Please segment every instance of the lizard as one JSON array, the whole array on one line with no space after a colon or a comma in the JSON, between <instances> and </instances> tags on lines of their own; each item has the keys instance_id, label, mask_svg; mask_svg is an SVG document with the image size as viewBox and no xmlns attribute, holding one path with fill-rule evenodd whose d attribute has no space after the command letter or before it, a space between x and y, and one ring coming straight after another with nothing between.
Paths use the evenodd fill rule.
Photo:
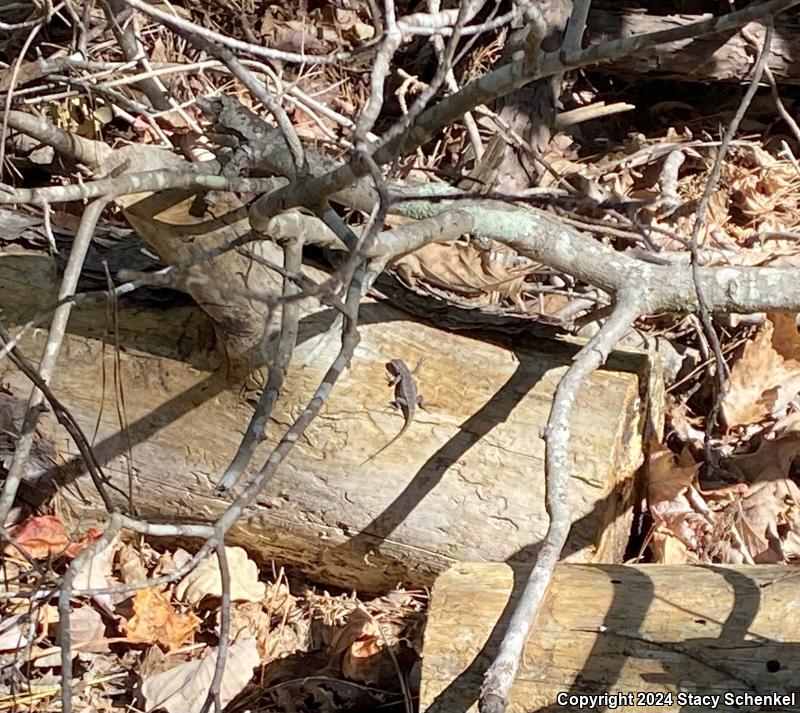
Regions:
<instances>
[{"instance_id":1,"label":"lizard","mask_svg":"<svg viewBox=\"0 0 800 713\"><path fill-rule=\"evenodd\" d=\"M403 436L410 426L413 420L416 407L425 408L424 399L418 392L414 378L423 360L418 361L413 373L401 359L393 359L385 364L386 369L389 375L389 386L394 386L395 391L392 406L401 410L404 417L404 423L400 431L387 443L371 456L360 464L364 465L372 460Z\"/></svg>"}]
</instances>

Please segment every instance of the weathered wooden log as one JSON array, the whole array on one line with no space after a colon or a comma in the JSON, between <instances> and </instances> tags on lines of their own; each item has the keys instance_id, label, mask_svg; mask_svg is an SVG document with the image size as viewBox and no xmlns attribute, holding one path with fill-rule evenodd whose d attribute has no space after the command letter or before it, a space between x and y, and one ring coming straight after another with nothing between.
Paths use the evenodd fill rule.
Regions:
<instances>
[{"instance_id":1,"label":"weathered wooden log","mask_svg":"<svg viewBox=\"0 0 800 713\"><path fill-rule=\"evenodd\" d=\"M714 35L659 45L616 62L598 65L591 70L631 78L650 73L655 77L703 82L722 81L746 82L750 80L755 58L763 44L765 29L760 23L750 23L741 30L724 36ZM587 25L587 42L594 44L638 34L659 31L689 24L703 18L693 15L659 15L641 12L600 10L591 11ZM792 16L787 13L777 18L768 61L768 66L779 83L800 84L800 64L795 60L800 54L800 22L795 12Z\"/></svg>"},{"instance_id":2,"label":"weathered wooden log","mask_svg":"<svg viewBox=\"0 0 800 713\"><path fill-rule=\"evenodd\" d=\"M800 623L796 617L797 577L784 566L754 566L578 565L560 564L523 654L522 664L509 697L508 713L566 710L744 711L748 710L797 711L800 702L796 671L800 663ZM493 658L525 575L504 564L460 563L438 577L434 586L423 646L420 711L435 713L474 711L484 672Z\"/></svg>"},{"instance_id":3,"label":"weathered wooden log","mask_svg":"<svg viewBox=\"0 0 800 713\"><path fill-rule=\"evenodd\" d=\"M362 341L348 370L319 415L251 510L232 532L231 540L246 546L257 556L292 563L319 580L374 591L397 583L428 584L456 559L530 561L545 530L542 428L546 422L554 390L576 347L565 342L531 342L515 336L513 345L449 333L413 321L388 305L367 302L361 307ZM213 487L234 453L253 408L239 394L241 383L231 383L216 351L211 323L198 308L149 309L122 304L118 312L119 354L99 340L108 325L105 307L76 307L53 383L55 391L90 435L99 421L94 450L111 478L116 503L130 511L129 491L139 516L159 521L214 520L227 504L212 495ZM616 561L623 553L629 532L631 506L649 397L648 359L637 353L619 353L591 379L579 398L572 424L574 473L570 495L575 521L568 551L572 561ZM299 346L284 391L254 462L258 466L310 397L338 348L338 335L322 339L333 315L322 309L302 319ZM19 251L0 255L0 305L6 325L12 329L50 302L57 279L52 261L43 254ZM427 357L417 381L429 404L400 441L365 466L362 462L401 429L402 417L387 407L392 391L386 387L384 361L398 357L413 365L421 355ZM85 523L101 515L97 498L66 435L45 415L40 431L53 440L67 467L58 471L64 505ZM0 381L24 400L30 387L7 359L0 362ZM44 335L38 333L25 336L21 346L32 359L40 356ZM115 397L115 379L125 396L124 411ZM316 346L319 350L307 366L301 364Z\"/></svg>"}]
</instances>

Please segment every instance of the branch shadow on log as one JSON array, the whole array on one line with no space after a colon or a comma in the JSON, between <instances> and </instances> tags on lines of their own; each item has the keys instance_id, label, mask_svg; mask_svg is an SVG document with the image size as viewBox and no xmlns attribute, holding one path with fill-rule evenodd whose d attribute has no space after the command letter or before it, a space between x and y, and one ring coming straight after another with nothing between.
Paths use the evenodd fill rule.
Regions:
<instances>
[{"instance_id":1,"label":"branch shadow on log","mask_svg":"<svg viewBox=\"0 0 800 713\"><path fill-rule=\"evenodd\" d=\"M664 598L663 589L657 590L646 568L621 565L594 565L593 570L604 573L613 589L612 600L601 621L587 613L587 628L575 630L583 636L591 635L595 638L590 653L575 673L572 685L562 691L568 695L599 695L619 691L618 682L627 680L623 671L629 658L661 662L662 671L643 674L643 681L653 685L644 690L691 691L700 694L720 694L724 691L755 694L786 693L791 689L788 663L797 656L796 646L758 635L750 630L764 602L759 583L740 571L712 565L698 566L718 574L728 587L721 588L731 603L723 620L705 620L706 613L693 617L691 607L678 599ZM510 598L485 644L466 669L443 690L426 709L430 713L467 709L477 699L486 666L493 660L517 598L524 587L527 568L514 567L514 584ZM692 617L695 631L709 627L716 635L675 640L674 636L663 638L647 634L648 609L658 601L660 605L677 608L683 618ZM543 667L540 661L522 662L518 681L524 688L519 701L530 701ZM562 636L564 651L570 646L568 630L562 631L556 600L545 600L541 622L550 622L554 628L548 637ZM768 673L784 672L784 676L760 677L750 661L746 670L736 664L745 660L741 648L750 649ZM706 683L687 686L686 671L697 669L698 680ZM554 713L571 707L553 703L536 711ZM696 710L696 706L680 701L682 711ZM555 681L546 681L544 686L559 689ZM682 659L690 663L670 665ZM782 711L790 708L775 707Z\"/></svg>"},{"instance_id":2,"label":"branch shadow on log","mask_svg":"<svg viewBox=\"0 0 800 713\"><path fill-rule=\"evenodd\" d=\"M511 412L542 378L546 372L541 362L535 356L520 350L515 352L517 359L517 367L514 373L486 404L460 425L460 431L439 448L421 467L399 495L376 517L357 534L337 549L351 559L355 556L365 556L389 536L409 515L418 504L434 489L451 466L497 426L506 420ZM540 438L539 434L531 434L531 438Z\"/></svg>"},{"instance_id":3,"label":"branch shadow on log","mask_svg":"<svg viewBox=\"0 0 800 713\"><path fill-rule=\"evenodd\" d=\"M126 431L119 431L92 446L98 461L102 466L129 452L132 447L146 443L148 439L169 424L181 418L201 404L214 398L233 387L223 365L218 365L205 378L129 424ZM74 457L65 464L53 467L43 473L36 487L36 501L45 502L56 488L74 483L86 473L81 457ZM299 341L305 341L327 330L335 318L336 313L332 310L326 310L304 318L301 322L302 329ZM92 334L80 336L98 337L96 328ZM126 348L127 344L121 339L120 348ZM142 348L134 341L130 346ZM194 311L201 312L195 306Z\"/></svg>"}]
</instances>

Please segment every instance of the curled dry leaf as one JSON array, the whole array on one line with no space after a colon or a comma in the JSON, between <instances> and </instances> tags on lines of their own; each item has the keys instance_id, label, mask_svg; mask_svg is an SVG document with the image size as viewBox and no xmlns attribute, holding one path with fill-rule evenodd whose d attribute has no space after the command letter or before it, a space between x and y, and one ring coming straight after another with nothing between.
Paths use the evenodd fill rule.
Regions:
<instances>
[{"instance_id":1,"label":"curled dry leaf","mask_svg":"<svg viewBox=\"0 0 800 713\"><path fill-rule=\"evenodd\" d=\"M115 550L119 540L118 535L105 547L83 563L74 580L74 589L103 589L113 585L113 580L111 576ZM99 594L93 596L93 600L110 613L113 611L112 594ZM101 534L101 531L96 531Z\"/></svg>"},{"instance_id":2,"label":"curled dry leaf","mask_svg":"<svg viewBox=\"0 0 800 713\"><path fill-rule=\"evenodd\" d=\"M760 422L769 416L778 416L800 391L800 337L796 328L794 315L770 314L768 319L753 340L747 343L741 356L733 365L728 384L728 389L722 401L722 411L726 424L731 428Z\"/></svg>"},{"instance_id":3,"label":"curled dry leaf","mask_svg":"<svg viewBox=\"0 0 800 713\"><path fill-rule=\"evenodd\" d=\"M248 556L245 550L239 547L226 547L230 577L231 597L232 601L260 601L265 595L266 585L258 580L258 567ZM196 605L207 596L218 597L222 596L222 581L218 561L215 555L211 555L200 563L197 567L183 578L176 588L176 598Z\"/></svg>"},{"instance_id":4,"label":"curled dry leaf","mask_svg":"<svg viewBox=\"0 0 800 713\"><path fill-rule=\"evenodd\" d=\"M199 627L201 620L192 612L180 614L175 609L168 595L151 588L138 591L133 599L133 616L122 628L125 635L132 642L160 644L170 650L179 648L190 640Z\"/></svg>"},{"instance_id":5,"label":"curled dry leaf","mask_svg":"<svg viewBox=\"0 0 800 713\"><path fill-rule=\"evenodd\" d=\"M11 534L19 545L34 559L45 559L63 554L71 543L61 522L57 517L50 515L43 515L30 518L24 522L10 529ZM17 550L13 545L7 545L4 552L8 555L12 555Z\"/></svg>"},{"instance_id":6,"label":"curled dry leaf","mask_svg":"<svg viewBox=\"0 0 800 713\"><path fill-rule=\"evenodd\" d=\"M490 260L486 251L479 250L473 244L449 243L433 243L398 258L392 263L403 280L413 286L420 280L433 287L469 297L483 296L483 302L496 303L501 296L513 300L520 300L520 293L525 276L532 270L506 266L503 260Z\"/></svg>"},{"instance_id":7,"label":"curled dry leaf","mask_svg":"<svg viewBox=\"0 0 800 713\"><path fill-rule=\"evenodd\" d=\"M145 567L140 553L138 549L126 543L123 543L117 553L116 559L122 582L129 584L144 582L147 578L147 571Z\"/></svg>"},{"instance_id":8,"label":"curled dry leaf","mask_svg":"<svg viewBox=\"0 0 800 713\"><path fill-rule=\"evenodd\" d=\"M76 542L71 542L67 548L65 553L67 557L74 558L82 551L102 536L103 530L99 528L91 527L87 531L83 538Z\"/></svg>"},{"instance_id":9,"label":"curled dry leaf","mask_svg":"<svg viewBox=\"0 0 800 713\"><path fill-rule=\"evenodd\" d=\"M743 539L754 560L759 563L795 561L800 555L800 490L792 477L796 470L796 463L800 462L800 433L792 430L776 440L764 440L755 453L735 457L726 461L726 467L751 484L747 495L730 506L738 508L738 518Z\"/></svg>"},{"instance_id":10,"label":"curled dry leaf","mask_svg":"<svg viewBox=\"0 0 800 713\"><path fill-rule=\"evenodd\" d=\"M647 472L648 500L651 505L661 502L673 500L693 482L700 467L700 463L691 463L691 457L683 457L691 464L683 466L678 463L678 457L670 450L660 444L651 444L648 461Z\"/></svg>"},{"instance_id":11,"label":"curled dry leaf","mask_svg":"<svg viewBox=\"0 0 800 713\"><path fill-rule=\"evenodd\" d=\"M154 675L142 682L141 691L145 701L145 711L149 712L161 707L169 713L197 713L206 699L214 676L218 649L214 648L202 659L183 663L169 670ZM220 693L221 703L224 707L243 690L252 677L254 668L258 665L259 661L255 639L250 638L232 643L227 652Z\"/></svg>"}]
</instances>

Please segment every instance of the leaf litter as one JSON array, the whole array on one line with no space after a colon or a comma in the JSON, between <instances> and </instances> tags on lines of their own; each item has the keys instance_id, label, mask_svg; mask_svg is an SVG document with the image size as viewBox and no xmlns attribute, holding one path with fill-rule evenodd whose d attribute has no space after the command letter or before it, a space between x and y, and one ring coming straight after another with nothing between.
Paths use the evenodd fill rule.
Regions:
<instances>
[{"instance_id":1,"label":"leaf litter","mask_svg":"<svg viewBox=\"0 0 800 713\"><path fill-rule=\"evenodd\" d=\"M281 569L269 579L241 547L225 547L231 571L232 598L230 640L220 696L228 710L238 710L235 701L283 701L289 684L295 696L324 701L330 711L341 711L339 691L355 686L346 698L373 705L401 699L396 662L418 657L426 594L400 590L375 600L362 601L349 594L332 595L301 584L294 592ZM143 710L165 710L171 713L195 713L205 701L214 674L219 631L221 579L215 555L174 584L163 587L144 586L133 592L74 600L70 611L71 651L76 678L74 703L77 710L122 710L131 704ZM48 688L42 683L61 669L61 650L57 644L58 610L45 600L31 605L29 585L16 576L28 562L13 548L5 553L3 591L21 593L19 598L0 599L0 650L26 666L28 682L0 694L0 707L29 705L44 710L58 699L58 686ZM173 570L189 556L182 549L158 551L120 538L88 561L78 587L111 587L125 581L139 582ZM45 560L54 576L60 574L78 551L74 543L88 544L102 534L95 530L73 539L57 515L33 516L15 528L27 552ZM31 696L33 682L42 690Z\"/></svg>"},{"instance_id":2,"label":"leaf litter","mask_svg":"<svg viewBox=\"0 0 800 713\"><path fill-rule=\"evenodd\" d=\"M651 524L641 558L657 562L798 562L798 516L800 349L795 314L769 314L758 325L732 318L716 324L731 373L720 401L721 421L708 435L716 463L705 468L703 449L716 366L691 319L654 315L636 326L647 339L666 338L677 356L669 386L668 431L649 446L644 511ZM231 669L223 682L223 698L237 711L256 701L287 711L319 710L336 711L367 702L376 705L399 699L396 665L409 669L420 646L425 594L399 590L371 602L288 584L283 573L268 579L242 548L228 548L232 574ZM553 169L543 175L538 188L574 187L622 210L552 208L562 218L623 250L647 248L685 256L694 213L718 147L718 125L730 119L699 92L681 102L653 101L632 89L628 99L638 110L608 122L595 121L555 132L542 159ZM176 585L74 601L70 617L77 671L76 710L120 710L128 705L177 711L199 709L213 674L221 581L214 556ZM800 266L800 169L784 142L745 139L734 142L699 238L706 265ZM532 320L560 316L578 297L594 303L578 315L585 318L605 304L584 285L533 264L494 243L468 237L450 244L433 245L394 261L394 276L414 290L466 308L487 308ZM304 5L302 15L286 5L246 1L236 11L227 2L194 7L172 2L173 12L217 30L289 51L325 52L360 47L375 34L366 3ZM57 697L60 655L54 655L57 612L51 603L30 603L30 565L15 546L4 546L4 590L14 596L1 600L0 650L14 655L23 679L1 684L0 711L20 706L47 711ZM163 113L153 124L136 115L124 129L112 120L114 105L102 96L54 98L35 62L24 62L17 79L32 102L45 102L47 115L60 127L116 144L159 142L164 135L187 147L200 142L190 125L203 119L192 104L195 96L228 86L225 75L185 71L171 88L187 109ZM289 87L285 104L302 137L337 157L347 150L346 130L366 102L365 77L334 66L302 69L277 67ZM118 541L87 563L76 586L94 587L137 582L174 570L191 555L179 549L155 551L147 542ZM69 533L57 515L40 513L10 529L18 547L44 568L37 586L46 587L100 532ZM431 145L404 160L402 175L426 179L436 171L465 178L472 170L467 132L454 124ZM169 32L152 24L143 35L151 62L184 63L202 59ZM462 85L493 67L505 39L498 34L475 46L457 69ZM398 74L394 95L402 109L426 84L420 60L409 51ZM579 77L561 93L564 110L591 106L602 92ZM0 462L7 462L20 410L0 397ZM672 195L667 195L663 166L674 151L683 157ZM749 131L763 136L774 119L774 108L750 114ZM505 131L490 109L477 113L483 139ZM35 230L15 231L3 240L40 240ZM54 452L45 445L36 454L48 466ZM486 191L492 184L473 179L468 190ZM0 89L10 83L10 73L2 71ZM575 333L587 334L573 314ZM332 110L320 115L314 100ZM57 210L58 221L75 217Z\"/></svg>"}]
</instances>

